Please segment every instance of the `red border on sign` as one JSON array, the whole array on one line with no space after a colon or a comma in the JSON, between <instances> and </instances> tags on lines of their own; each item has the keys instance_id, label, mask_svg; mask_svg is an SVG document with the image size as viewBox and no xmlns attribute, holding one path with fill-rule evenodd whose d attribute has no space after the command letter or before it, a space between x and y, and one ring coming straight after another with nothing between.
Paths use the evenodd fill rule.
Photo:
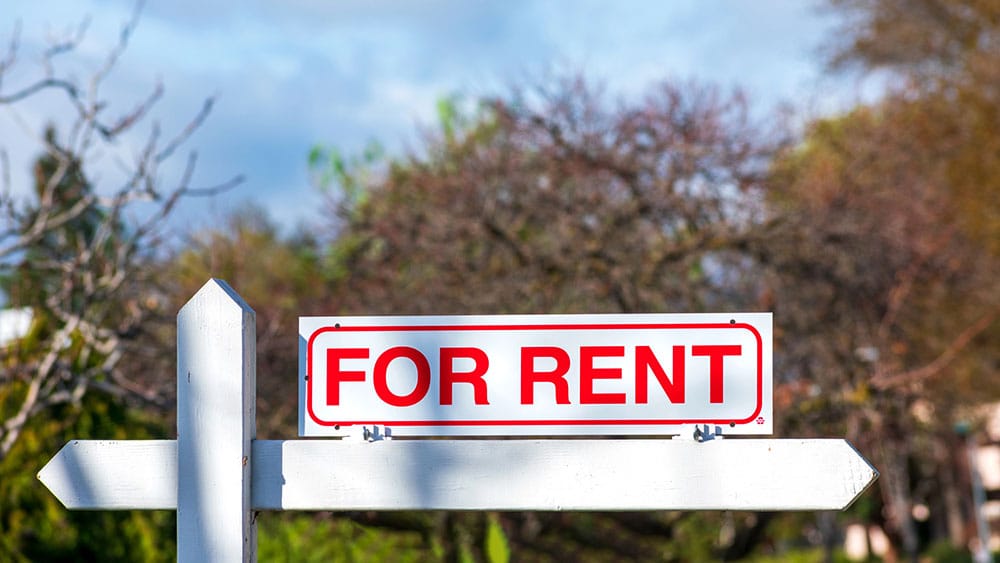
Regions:
<instances>
[{"instance_id":1,"label":"red border on sign","mask_svg":"<svg viewBox=\"0 0 1000 563\"><path fill-rule=\"evenodd\" d=\"M321 426L334 426L377 425L392 427L495 426L618 426L704 424L746 424L756 421L763 407L763 340L756 328L748 323L623 323L619 324L528 324L506 325L465 325L359 326L348 327L336 326L323 327L313 332L307 344L307 366L306 405L308 414L315 423ZM320 419L314 412L312 406L312 369L313 343L319 335L328 332L414 332L501 331L560 330L564 331L583 330L610 330L645 330L744 329L750 331L757 341L757 389L755 411L745 419L664 419L536 420L415 420L399 421L381 420L329 421Z\"/></svg>"}]
</instances>

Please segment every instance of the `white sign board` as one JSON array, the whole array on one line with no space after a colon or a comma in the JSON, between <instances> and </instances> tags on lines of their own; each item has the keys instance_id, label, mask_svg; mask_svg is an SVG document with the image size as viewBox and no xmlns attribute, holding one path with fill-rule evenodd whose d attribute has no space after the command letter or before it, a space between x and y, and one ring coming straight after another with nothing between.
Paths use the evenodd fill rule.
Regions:
<instances>
[{"instance_id":1,"label":"white sign board","mask_svg":"<svg viewBox=\"0 0 1000 563\"><path fill-rule=\"evenodd\" d=\"M724 434L771 434L772 428L772 319L770 313L717 314L358 317L300 317L300 436L348 436L375 429L388 436L595 435L671 435L693 425L713 425Z\"/></svg>"}]
</instances>

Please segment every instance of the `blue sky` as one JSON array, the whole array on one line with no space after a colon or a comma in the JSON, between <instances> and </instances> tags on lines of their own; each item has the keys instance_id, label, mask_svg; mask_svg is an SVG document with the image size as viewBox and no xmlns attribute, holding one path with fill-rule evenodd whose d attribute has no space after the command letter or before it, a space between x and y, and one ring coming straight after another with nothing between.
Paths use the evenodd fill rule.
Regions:
<instances>
[{"instance_id":1,"label":"blue sky","mask_svg":"<svg viewBox=\"0 0 1000 563\"><path fill-rule=\"evenodd\" d=\"M317 143L354 153L374 138L394 152L418 144L418 127L433 123L436 100L451 93L471 97L504 91L513 82L551 70L578 70L604 85L611 96L635 96L662 79L696 80L745 89L761 116L780 102L791 102L803 115L824 112L856 98L857 83L822 76L820 50L837 21L819 2L787 0L709 0L605 2L578 0L484 2L468 0L283 1L156 0L148 2L129 48L107 84L106 96L121 109L130 107L161 78L167 90L153 117L169 132L182 126L209 94L219 97L212 115L188 147L198 149L200 160L195 182L208 185L239 173L248 181L232 193L208 202L189 203L183 212L189 224L210 225L246 199L263 206L284 226L321 219L321 198L309 184L306 161L309 148ZM120 0L0 0L0 40L5 46L17 20L22 28L22 70L27 76L46 36L67 31L89 16L87 37L68 66L81 78L98 65L132 10L133 2ZM0 144L10 153L14 188L25 187L30 156L25 134L56 114L52 99L44 97L12 110L0 108ZM19 75L12 74L3 88L12 90Z\"/></svg>"}]
</instances>

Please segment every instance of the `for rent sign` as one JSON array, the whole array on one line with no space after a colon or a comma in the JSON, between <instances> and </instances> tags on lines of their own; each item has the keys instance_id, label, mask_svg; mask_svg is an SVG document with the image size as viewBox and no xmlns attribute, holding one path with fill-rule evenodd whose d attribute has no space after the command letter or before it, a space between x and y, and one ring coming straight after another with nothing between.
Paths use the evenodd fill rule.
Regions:
<instances>
[{"instance_id":1,"label":"for rent sign","mask_svg":"<svg viewBox=\"0 0 1000 563\"><path fill-rule=\"evenodd\" d=\"M403 440L377 445L345 440L257 440L255 416L256 376L255 313L224 281L212 279L180 310L177 327L177 440L71 440L41 470L37 476L69 509L175 509L179 561L256 561L257 510L827 510L845 508L877 478L877 471L844 440L724 440L704 444L689 440ZM301 319L301 430L308 434L347 434L367 426L401 435L470 434L670 434L686 424L732 425L731 432L760 434L771 431L771 316L766 314L621 316L310 318ZM370 481L373 474L391 487L344 485Z\"/></svg>"},{"instance_id":2,"label":"for rent sign","mask_svg":"<svg viewBox=\"0 0 1000 563\"><path fill-rule=\"evenodd\" d=\"M772 322L770 313L696 314L368 317L300 317L300 434L306 436L349 435L369 426L394 436L473 435L676 435L684 425L717 425L727 434L771 434Z\"/></svg>"}]
</instances>

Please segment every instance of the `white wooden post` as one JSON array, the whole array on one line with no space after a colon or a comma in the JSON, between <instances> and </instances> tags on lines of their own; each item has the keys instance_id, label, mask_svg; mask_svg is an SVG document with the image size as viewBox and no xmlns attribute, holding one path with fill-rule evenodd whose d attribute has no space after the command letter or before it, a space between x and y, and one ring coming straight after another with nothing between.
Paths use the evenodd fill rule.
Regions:
<instances>
[{"instance_id":1,"label":"white wooden post","mask_svg":"<svg viewBox=\"0 0 1000 563\"><path fill-rule=\"evenodd\" d=\"M177 560L181 562L256 561L256 529L251 496L252 443L255 438L255 313L234 290L221 280L211 279L178 313L177 428Z\"/></svg>"}]
</instances>

